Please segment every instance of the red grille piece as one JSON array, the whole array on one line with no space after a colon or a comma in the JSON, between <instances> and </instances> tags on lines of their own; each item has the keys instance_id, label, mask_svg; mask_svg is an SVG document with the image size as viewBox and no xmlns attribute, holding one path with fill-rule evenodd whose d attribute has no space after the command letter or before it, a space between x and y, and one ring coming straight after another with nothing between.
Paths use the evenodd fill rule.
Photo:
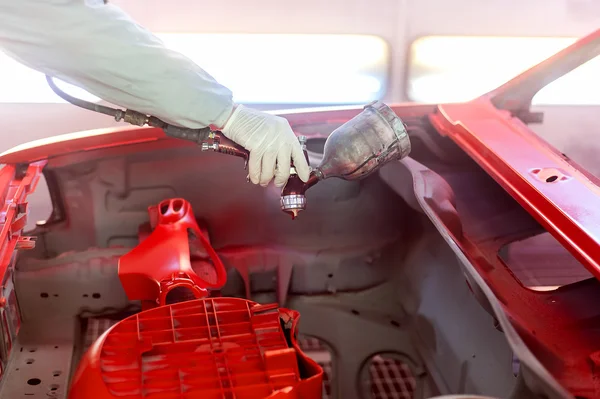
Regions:
<instances>
[{"instance_id":1,"label":"red grille piece","mask_svg":"<svg viewBox=\"0 0 600 399\"><path fill-rule=\"evenodd\" d=\"M226 283L226 272L222 262L210 244L206 235L198 226L190 203L184 199L176 198L163 201L158 205L149 208L151 224L154 229L138 246L119 260L119 276L129 300L142 300L146 308L167 304L168 293L177 288L184 288L192 292L195 298L208 297L208 289L219 289ZM192 268L192 256L195 264L203 270L200 277Z\"/></svg>"},{"instance_id":2,"label":"red grille piece","mask_svg":"<svg viewBox=\"0 0 600 399\"><path fill-rule=\"evenodd\" d=\"M301 352L295 340L299 312L276 308L276 304L262 306L250 301L234 298L213 298L184 302L145 311L119 322L99 338L90 348L82 360L73 379L69 399L93 398L98 399L136 399L140 398L165 399L285 399L289 398L320 399L323 373L321 368ZM290 338L286 340L286 329Z\"/></svg>"}]
</instances>

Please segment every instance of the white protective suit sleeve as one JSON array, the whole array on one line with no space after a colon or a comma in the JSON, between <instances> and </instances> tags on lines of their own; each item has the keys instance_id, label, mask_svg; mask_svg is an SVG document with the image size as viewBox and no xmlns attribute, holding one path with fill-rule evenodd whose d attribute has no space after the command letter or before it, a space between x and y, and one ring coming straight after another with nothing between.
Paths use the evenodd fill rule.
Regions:
<instances>
[{"instance_id":1,"label":"white protective suit sleeve","mask_svg":"<svg viewBox=\"0 0 600 399\"><path fill-rule=\"evenodd\" d=\"M80 87L105 100L117 105L155 116L167 122L189 128L197 128L211 125L223 127L233 111L232 93L192 61L180 54L165 47L162 42L147 30L136 23L118 7L95 0L0 0L0 49L27 66Z\"/></svg>"}]
</instances>

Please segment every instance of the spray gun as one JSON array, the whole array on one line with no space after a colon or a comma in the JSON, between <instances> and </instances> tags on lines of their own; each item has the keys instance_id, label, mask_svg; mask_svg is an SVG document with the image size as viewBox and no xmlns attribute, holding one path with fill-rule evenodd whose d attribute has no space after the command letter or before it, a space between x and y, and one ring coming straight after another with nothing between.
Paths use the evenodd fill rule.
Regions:
<instances>
[{"instance_id":1,"label":"spray gun","mask_svg":"<svg viewBox=\"0 0 600 399\"><path fill-rule=\"evenodd\" d=\"M282 191L281 200L281 209L295 218L299 212L306 209L306 191L320 181L333 177L350 181L363 179L379 169L388 162L406 157L410 152L411 146L406 127L399 117L395 114L391 108L378 100L364 107L363 111L331 133L325 142L322 162L311 172L309 179L305 184L295 173L291 175ZM308 159L305 143L306 139L301 136L299 139L303 147L305 155Z\"/></svg>"},{"instance_id":2,"label":"spray gun","mask_svg":"<svg viewBox=\"0 0 600 399\"><path fill-rule=\"evenodd\" d=\"M299 178L292 162L289 178L281 193L281 209L295 219L301 211L306 209L306 191L320 181L330 178L338 178L349 181L360 180L370 175L389 162L402 159L410 153L411 145L406 126L391 108L378 100L364 107L363 111L331 133L325 142L322 162L311 173L308 181L304 182ZM47 76L47 81L52 90L63 99L77 106L114 117L118 121L122 121L139 126L147 125L160 128L169 136L194 142L200 146L202 151L212 151L240 157L245 160L245 168L249 157L249 151L225 137L220 131L215 131L208 127L199 129L183 128L169 124L153 116L149 116L133 110L122 110L92 103L70 96L57 87L51 77ZM298 136L299 141L307 161L309 160L305 136Z\"/></svg>"}]
</instances>

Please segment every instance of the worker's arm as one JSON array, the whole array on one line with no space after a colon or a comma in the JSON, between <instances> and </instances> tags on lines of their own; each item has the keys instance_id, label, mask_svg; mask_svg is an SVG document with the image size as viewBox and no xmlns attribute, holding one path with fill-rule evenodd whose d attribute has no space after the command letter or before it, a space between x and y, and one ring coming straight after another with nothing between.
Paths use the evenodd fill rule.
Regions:
<instances>
[{"instance_id":1,"label":"worker's arm","mask_svg":"<svg viewBox=\"0 0 600 399\"><path fill-rule=\"evenodd\" d=\"M224 134L250 151L249 172L252 183L266 185L274 177L278 187L286 182L290 172L289 164L292 159L301 179L307 181L310 171L299 144L288 122L282 118L240 106L234 110L231 92L193 62L182 55L165 47L152 33L137 24L120 9L101 0L0 0L0 49L31 68L78 86L111 103L157 117L169 123L191 128L205 127L211 125L221 128Z\"/></svg>"},{"instance_id":2,"label":"worker's arm","mask_svg":"<svg viewBox=\"0 0 600 399\"><path fill-rule=\"evenodd\" d=\"M117 7L98 1L70 0L0 0L0 48L24 64L44 73L76 85L111 103L159 117L168 122L191 128L205 127L211 124L222 127L233 111L232 93L193 62L179 53L169 50L150 32L137 24Z\"/></svg>"}]
</instances>

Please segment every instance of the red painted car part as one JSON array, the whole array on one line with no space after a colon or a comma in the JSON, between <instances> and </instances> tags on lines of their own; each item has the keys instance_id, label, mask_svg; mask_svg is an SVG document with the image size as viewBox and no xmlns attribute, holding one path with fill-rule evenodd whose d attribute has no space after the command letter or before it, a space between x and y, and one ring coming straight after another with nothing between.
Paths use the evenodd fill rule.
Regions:
<instances>
[{"instance_id":1,"label":"red painted car part","mask_svg":"<svg viewBox=\"0 0 600 399\"><path fill-rule=\"evenodd\" d=\"M185 302L144 311L121 321L100 337L86 353L74 376L68 399L110 399L114 398L133 399L144 398L167 399L219 399L226 398L249 399L321 399L323 371L315 362L304 355L296 343L296 330L300 313L284 309L278 309L277 305L259 305L250 301L234 298L210 298Z\"/></svg>"},{"instance_id":2,"label":"red painted car part","mask_svg":"<svg viewBox=\"0 0 600 399\"><path fill-rule=\"evenodd\" d=\"M30 237L22 236L22 231L27 222L27 196L34 191L41 177L41 171L47 161L42 161L28 165L3 165L0 171L0 278L3 283L0 292L0 376L2 376L6 366L21 326L21 317L14 289L7 289L8 283L13 278L15 254L18 249L32 249L35 245L35 240Z\"/></svg>"},{"instance_id":3,"label":"red painted car part","mask_svg":"<svg viewBox=\"0 0 600 399\"><path fill-rule=\"evenodd\" d=\"M190 203L184 199L176 198L163 201L157 206L149 207L150 221L155 230L134 249L119 259L119 277L129 299L142 301L146 308L165 305L170 292L177 288L183 288L191 291L196 299L208 296L208 290L218 290L226 283L226 273L224 265L210 244L205 234L198 226ZM202 257L197 263L204 266L202 278L192 269L192 256L197 255L198 249ZM191 249L196 248L196 254L191 253Z\"/></svg>"},{"instance_id":4,"label":"red painted car part","mask_svg":"<svg viewBox=\"0 0 600 399\"><path fill-rule=\"evenodd\" d=\"M430 116L431 122L438 131L449 136L558 240L592 273L600 280L600 189L586 176L567 162L555 150L534 134L519 120L510 116L508 112L496 109L487 98L482 98L470 103L439 106L438 112Z\"/></svg>"}]
</instances>

